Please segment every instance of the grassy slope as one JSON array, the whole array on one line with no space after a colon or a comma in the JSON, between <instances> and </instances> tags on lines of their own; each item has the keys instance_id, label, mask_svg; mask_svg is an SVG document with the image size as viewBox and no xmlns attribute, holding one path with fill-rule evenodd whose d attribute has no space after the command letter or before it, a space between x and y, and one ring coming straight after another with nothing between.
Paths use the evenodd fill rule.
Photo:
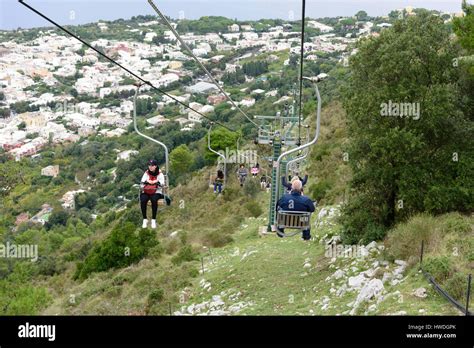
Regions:
<instances>
[{"instance_id":1,"label":"grassy slope","mask_svg":"<svg viewBox=\"0 0 474 348\"><path fill-rule=\"evenodd\" d=\"M332 263L325 255L324 245L320 241L323 236L338 234L337 222L313 230L317 240L305 243L296 237L281 240L273 236L258 237L258 228L266 224L268 193L260 192L255 199L264 210L260 217L252 218L244 205L250 199L236 192L227 199L213 195L207 187L208 171L202 171L174 191L174 197L180 197L166 213L160 214L157 235L163 249L162 253L153 253L139 263L128 268L95 274L82 283L70 280L75 265L70 265L65 273L52 278L45 284L56 299L42 314L169 314L170 309L177 314L186 312L189 305L194 313L261 315L272 314L332 315L349 313L348 304L355 300L358 292L348 292L340 297L330 290L339 288L348 278L325 280L338 269L350 269L348 276L354 276L367 269L375 260L394 259L385 253L371 255L368 259L339 258ZM331 181L321 203L338 202L342 199L349 169L341 162L345 135L340 105L333 104L324 109L321 139L317 148L312 153L309 167L310 182L319 182L328 177ZM372 303L363 303L355 313L384 315L402 312L414 315L424 314L443 315L459 313L435 292L414 267L405 272L403 282L394 286L385 283L384 299L375 310L367 310ZM181 247L185 239L199 254L196 260L177 265L171 259ZM423 286L429 291L425 300L413 296L412 291ZM391 261L386 271L395 269ZM233 181L229 188L237 189Z\"/></svg>"},{"instance_id":2,"label":"grassy slope","mask_svg":"<svg viewBox=\"0 0 474 348\"><path fill-rule=\"evenodd\" d=\"M242 302L245 307L237 313L248 315L347 315L350 308L346 306L357 298L357 292L348 292L340 297L330 291L333 284L335 289L346 280L325 280L339 268L344 268L355 262L356 271L349 274L355 275L368 268L368 265L378 259L383 259L382 255L361 259L339 259L331 266L331 259L325 257L325 246L316 240L305 244L297 237L282 239L273 236L257 237L257 230L263 219L246 220L244 227L237 234L235 242L223 248L215 250L206 257L204 262L205 272L194 280L190 298L182 303L175 314L186 314L189 306L211 302L214 296L219 295L225 304L214 309L232 313L232 304ZM421 309L424 315L455 315L460 314L430 288L420 273L413 269L406 274L402 283L394 286L386 285L386 299L380 303L376 311L366 313L380 315L396 314L402 311L409 315L419 315ZM419 287L425 287L428 291L428 295L424 300L411 295ZM356 314L364 314L367 307L376 301L372 301L361 307ZM209 306L205 306L199 313L195 310L194 314L209 313ZM323 307L325 297L329 298L327 310ZM319 230L318 235L330 232L325 228ZM307 268L303 266L309 261L311 266ZM393 270L394 264L390 263L388 267Z\"/></svg>"}]
</instances>

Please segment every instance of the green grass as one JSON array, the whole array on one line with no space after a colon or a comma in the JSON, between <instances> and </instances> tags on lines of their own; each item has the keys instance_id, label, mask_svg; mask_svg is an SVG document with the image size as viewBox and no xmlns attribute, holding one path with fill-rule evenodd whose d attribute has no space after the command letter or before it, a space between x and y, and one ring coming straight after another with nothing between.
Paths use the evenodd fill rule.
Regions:
<instances>
[{"instance_id":1,"label":"green grass","mask_svg":"<svg viewBox=\"0 0 474 348\"><path fill-rule=\"evenodd\" d=\"M297 237L281 239L273 236L258 237L257 229L264 224L264 219L251 219L246 221L243 228L236 235L233 243L223 248L212 250L212 259L210 254L204 258L205 272L193 281L192 295L187 302L181 303L178 309L212 300L213 296L224 294L222 297L228 309L233 303L241 301L252 304L239 312L238 315L346 315L351 308L346 305L356 299L358 292L348 292L340 298L330 292L333 282L336 288L344 282L342 279L326 281L326 278L334 273L335 268L329 267L330 259L324 256L324 246L316 241L305 243ZM460 313L450 305L434 291L422 276L414 269L406 274L402 283L393 286L385 284L386 294L392 294L379 304L376 311L367 313L371 315L388 315L404 311L409 315L456 315ZM419 287L425 287L428 291L428 296L423 300L411 294ZM343 268L348 267L355 259L338 259L334 265ZM361 260L357 262L358 271L348 273L354 275L368 267L369 260ZM364 314L368 306L376 302L372 301L360 307L356 314ZM329 299L329 308L322 310L322 300L326 295ZM325 234L332 231L335 227L323 228L320 233ZM210 291L201 287L202 282L210 282ZM234 302L229 296L241 293ZM312 266L308 268L303 267L307 259ZM401 295L392 295L398 291ZM389 267L394 268L392 263Z\"/></svg>"}]
</instances>

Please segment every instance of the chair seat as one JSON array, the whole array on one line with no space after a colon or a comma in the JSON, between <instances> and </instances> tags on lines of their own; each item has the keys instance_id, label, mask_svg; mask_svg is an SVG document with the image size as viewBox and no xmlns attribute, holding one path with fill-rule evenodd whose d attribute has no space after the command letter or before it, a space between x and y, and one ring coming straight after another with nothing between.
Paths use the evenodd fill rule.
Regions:
<instances>
[{"instance_id":1,"label":"chair seat","mask_svg":"<svg viewBox=\"0 0 474 348\"><path fill-rule=\"evenodd\" d=\"M279 229L292 229L305 230L310 228L311 212L293 211L285 211L281 210L277 212L277 224L276 224Z\"/></svg>"}]
</instances>

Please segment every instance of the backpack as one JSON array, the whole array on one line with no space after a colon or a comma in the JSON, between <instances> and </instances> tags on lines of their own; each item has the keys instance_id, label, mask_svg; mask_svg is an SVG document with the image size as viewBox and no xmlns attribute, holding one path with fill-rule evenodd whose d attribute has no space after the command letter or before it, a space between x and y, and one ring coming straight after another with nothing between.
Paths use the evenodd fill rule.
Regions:
<instances>
[{"instance_id":1,"label":"backpack","mask_svg":"<svg viewBox=\"0 0 474 348\"><path fill-rule=\"evenodd\" d=\"M152 195L156 193L158 187L158 183L154 184L145 184L143 189L144 193L149 194L147 195ZM148 171L149 180L156 180L157 178L157 176L155 176L151 175Z\"/></svg>"}]
</instances>

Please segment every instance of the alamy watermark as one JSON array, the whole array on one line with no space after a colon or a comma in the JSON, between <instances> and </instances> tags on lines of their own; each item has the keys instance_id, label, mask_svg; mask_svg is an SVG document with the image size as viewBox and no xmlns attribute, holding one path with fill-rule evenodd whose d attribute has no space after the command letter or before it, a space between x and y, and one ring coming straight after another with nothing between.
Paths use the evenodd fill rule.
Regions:
<instances>
[{"instance_id":1,"label":"alamy watermark","mask_svg":"<svg viewBox=\"0 0 474 348\"><path fill-rule=\"evenodd\" d=\"M417 102L413 103L409 103L393 102L389 99L388 103L380 103L380 115L384 117L388 116L395 117L400 117L413 118L414 120L418 120L421 114L420 111L420 103Z\"/></svg>"},{"instance_id":2,"label":"alamy watermark","mask_svg":"<svg viewBox=\"0 0 474 348\"><path fill-rule=\"evenodd\" d=\"M63 103L56 103L55 107L51 109L53 109L58 113L70 114L75 113L82 113L85 111L85 107L82 107L77 104L72 103L68 103L65 99Z\"/></svg>"},{"instance_id":3,"label":"alamy watermark","mask_svg":"<svg viewBox=\"0 0 474 348\"><path fill-rule=\"evenodd\" d=\"M257 151L253 150L231 150L228 148L226 148L225 152L221 150L217 151L226 158L226 163L252 164L256 164L258 162L258 158ZM225 161L220 155L217 163L221 164Z\"/></svg>"},{"instance_id":4,"label":"alamy watermark","mask_svg":"<svg viewBox=\"0 0 474 348\"><path fill-rule=\"evenodd\" d=\"M335 244L333 243L325 246L325 257L330 258L362 258L367 256L367 251L364 246L358 245L349 245Z\"/></svg>"},{"instance_id":5,"label":"alamy watermark","mask_svg":"<svg viewBox=\"0 0 474 348\"><path fill-rule=\"evenodd\" d=\"M8 242L5 244L0 244L0 258L21 258L30 259L32 263L38 261L38 245L21 245L11 244Z\"/></svg>"}]
</instances>

